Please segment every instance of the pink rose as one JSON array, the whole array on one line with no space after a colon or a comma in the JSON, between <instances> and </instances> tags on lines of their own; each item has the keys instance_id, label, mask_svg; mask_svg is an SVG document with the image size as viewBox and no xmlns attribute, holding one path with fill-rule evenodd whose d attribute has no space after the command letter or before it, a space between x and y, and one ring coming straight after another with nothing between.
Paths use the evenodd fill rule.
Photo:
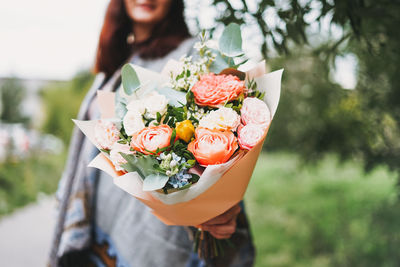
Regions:
<instances>
[{"instance_id":1,"label":"pink rose","mask_svg":"<svg viewBox=\"0 0 400 267\"><path fill-rule=\"evenodd\" d=\"M261 125L252 124L248 124L244 126L239 126L238 131L238 140L240 147L244 149L251 150L254 146L258 144L259 141L263 138L265 130L265 128L261 127L259 126Z\"/></svg>"},{"instance_id":2,"label":"pink rose","mask_svg":"<svg viewBox=\"0 0 400 267\"><path fill-rule=\"evenodd\" d=\"M161 149L170 145L170 140L172 133L172 129L167 125L163 124L163 125L147 127L138 132L135 132L132 136L131 142L130 144L133 149L142 153L147 154L152 154L148 151L156 152L157 148Z\"/></svg>"},{"instance_id":3,"label":"pink rose","mask_svg":"<svg viewBox=\"0 0 400 267\"><path fill-rule=\"evenodd\" d=\"M110 151L110 158L115 167L116 170L119 171L124 171L124 170L120 165L127 163L127 162L122 156L120 153L121 152L125 154L132 154L135 152L131 151L130 150L130 146L127 144L121 144L117 142L115 142Z\"/></svg>"},{"instance_id":4,"label":"pink rose","mask_svg":"<svg viewBox=\"0 0 400 267\"><path fill-rule=\"evenodd\" d=\"M106 120L98 120L95 125L94 130L95 134L95 138L99 146L103 149L107 149L107 150L111 149L111 148L115 142L119 140L119 131L115 125L111 122Z\"/></svg>"},{"instance_id":5,"label":"pink rose","mask_svg":"<svg viewBox=\"0 0 400 267\"><path fill-rule=\"evenodd\" d=\"M202 127L198 127L195 131L195 140L188 144L188 149L194 156L199 164L203 166L218 164L224 163L228 161L238 147L236 138L232 132L228 131L210 130Z\"/></svg>"},{"instance_id":6,"label":"pink rose","mask_svg":"<svg viewBox=\"0 0 400 267\"><path fill-rule=\"evenodd\" d=\"M226 102L236 99L240 94L244 92L245 88L244 81L241 81L238 77L231 75L216 75L213 73L202 75L199 81L195 83L191 90L193 92L196 104L201 106L220 107Z\"/></svg>"},{"instance_id":7,"label":"pink rose","mask_svg":"<svg viewBox=\"0 0 400 267\"><path fill-rule=\"evenodd\" d=\"M250 124L254 124L259 125L264 128L267 128L271 120L271 114L269 109L265 102L257 98L251 97L249 97L244 99L243 104L241 110L241 119L243 124L245 125Z\"/></svg>"}]
</instances>

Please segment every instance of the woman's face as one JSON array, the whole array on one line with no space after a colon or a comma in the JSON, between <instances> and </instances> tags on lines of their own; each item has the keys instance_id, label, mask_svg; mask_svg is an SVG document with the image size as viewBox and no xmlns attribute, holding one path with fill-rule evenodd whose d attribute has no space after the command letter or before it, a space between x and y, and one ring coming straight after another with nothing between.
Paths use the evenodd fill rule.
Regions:
<instances>
[{"instance_id":1,"label":"woman's face","mask_svg":"<svg viewBox=\"0 0 400 267\"><path fill-rule=\"evenodd\" d=\"M150 24L154 25L161 21L161 20L165 18L168 13L171 4L173 0L124 0L126 10L128 15L133 21L137 23Z\"/></svg>"}]
</instances>

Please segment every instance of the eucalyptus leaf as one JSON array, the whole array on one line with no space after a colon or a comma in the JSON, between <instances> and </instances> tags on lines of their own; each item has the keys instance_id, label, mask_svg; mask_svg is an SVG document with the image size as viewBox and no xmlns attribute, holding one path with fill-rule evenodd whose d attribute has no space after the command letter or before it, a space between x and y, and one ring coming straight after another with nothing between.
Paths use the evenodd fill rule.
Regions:
<instances>
[{"instance_id":1,"label":"eucalyptus leaf","mask_svg":"<svg viewBox=\"0 0 400 267\"><path fill-rule=\"evenodd\" d=\"M163 95L168 98L168 103L173 106L178 107L183 106L181 105L186 105L186 93L184 92L178 91L168 87L162 87L155 90L162 95Z\"/></svg>"},{"instance_id":2,"label":"eucalyptus leaf","mask_svg":"<svg viewBox=\"0 0 400 267\"><path fill-rule=\"evenodd\" d=\"M234 64L236 65L231 66L231 67L236 69L240 66L244 64L248 61L250 60L247 58L245 59L244 59L238 63Z\"/></svg>"},{"instance_id":3,"label":"eucalyptus leaf","mask_svg":"<svg viewBox=\"0 0 400 267\"><path fill-rule=\"evenodd\" d=\"M151 191L160 189L164 187L168 181L169 179L169 177L163 174L159 173L154 173L145 177L144 181L143 182L143 191Z\"/></svg>"},{"instance_id":4,"label":"eucalyptus leaf","mask_svg":"<svg viewBox=\"0 0 400 267\"><path fill-rule=\"evenodd\" d=\"M229 63L230 61L233 65L234 63L233 58L222 55L218 50L211 49L212 53L216 55L216 57L209 67L209 71L216 73L218 73L227 68L231 67Z\"/></svg>"},{"instance_id":5,"label":"eucalyptus leaf","mask_svg":"<svg viewBox=\"0 0 400 267\"><path fill-rule=\"evenodd\" d=\"M119 92L116 93L115 102L115 113L117 117L121 120L122 120L127 112L126 104L127 100L123 97L121 96Z\"/></svg>"},{"instance_id":6,"label":"eucalyptus leaf","mask_svg":"<svg viewBox=\"0 0 400 267\"><path fill-rule=\"evenodd\" d=\"M152 158L149 156L137 157L133 155L120 152L121 156L128 162L120 165L127 171L130 172L137 172L143 179L154 172L153 164L158 164L158 163L156 159Z\"/></svg>"},{"instance_id":7,"label":"eucalyptus leaf","mask_svg":"<svg viewBox=\"0 0 400 267\"><path fill-rule=\"evenodd\" d=\"M140 85L140 89L139 87L135 92L135 95L141 98L144 96L157 89L158 84L157 81L146 81L145 83Z\"/></svg>"},{"instance_id":8,"label":"eucalyptus leaf","mask_svg":"<svg viewBox=\"0 0 400 267\"><path fill-rule=\"evenodd\" d=\"M132 95L140 86L140 82L136 72L131 64L125 64L122 68L121 74L122 78L122 83L124 90L127 95Z\"/></svg>"},{"instance_id":9,"label":"eucalyptus leaf","mask_svg":"<svg viewBox=\"0 0 400 267\"><path fill-rule=\"evenodd\" d=\"M242 47L242 39L241 35L240 26L239 25L235 23L230 23L224 30L219 40L219 48L221 52L222 53L230 57L234 57L243 54Z\"/></svg>"}]
</instances>

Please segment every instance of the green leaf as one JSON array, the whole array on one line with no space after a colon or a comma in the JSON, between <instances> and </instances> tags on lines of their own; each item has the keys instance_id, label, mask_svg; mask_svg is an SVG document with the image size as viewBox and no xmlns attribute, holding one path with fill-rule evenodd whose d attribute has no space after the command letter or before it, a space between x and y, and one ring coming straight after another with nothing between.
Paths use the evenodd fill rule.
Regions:
<instances>
[{"instance_id":1,"label":"green leaf","mask_svg":"<svg viewBox=\"0 0 400 267\"><path fill-rule=\"evenodd\" d=\"M121 96L119 92L116 93L115 102L115 113L118 118L122 120L127 112L126 104L126 100L125 98Z\"/></svg>"},{"instance_id":2,"label":"green leaf","mask_svg":"<svg viewBox=\"0 0 400 267\"><path fill-rule=\"evenodd\" d=\"M153 155L154 155L158 152L151 151L147 149L145 149L145 151ZM157 147L157 149L158 149L158 148Z\"/></svg>"},{"instance_id":3,"label":"green leaf","mask_svg":"<svg viewBox=\"0 0 400 267\"><path fill-rule=\"evenodd\" d=\"M133 155L120 152L121 156L128 162L120 165L127 171L130 172L137 172L143 179L154 172L153 164L158 164L158 161L150 156L137 157Z\"/></svg>"},{"instance_id":4,"label":"green leaf","mask_svg":"<svg viewBox=\"0 0 400 267\"><path fill-rule=\"evenodd\" d=\"M170 140L170 144L173 144L175 140L176 136L176 129L174 128L172 132Z\"/></svg>"},{"instance_id":5,"label":"green leaf","mask_svg":"<svg viewBox=\"0 0 400 267\"><path fill-rule=\"evenodd\" d=\"M182 106L183 105L181 104L186 105L186 93L172 89L168 87L163 87L155 90L157 91L157 92L163 95L168 98L168 103L173 106L178 107Z\"/></svg>"},{"instance_id":6,"label":"green leaf","mask_svg":"<svg viewBox=\"0 0 400 267\"><path fill-rule=\"evenodd\" d=\"M196 183L200 178L201 177L196 174L191 174L192 176L192 178L190 179L192 183Z\"/></svg>"},{"instance_id":7,"label":"green leaf","mask_svg":"<svg viewBox=\"0 0 400 267\"><path fill-rule=\"evenodd\" d=\"M194 167L194 166L196 162L196 160L190 159L192 160L188 160L185 164L184 162L186 168L190 168Z\"/></svg>"},{"instance_id":8,"label":"green leaf","mask_svg":"<svg viewBox=\"0 0 400 267\"><path fill-rule=\"evenodd\" d=\"M244 59L240 62L232 66L232 67L236 69L241 65L245 63L250 59L247 58L245 59Z\"/></svg>"},{"instance_id":9,"label":"green leaf","mask_svg":"<svg viewBox=\"0 0 400 267\"><path fill-rule=\"evenodd\" d=\"M242 47L242 39L241 35L240 26L239 25L235 23L230 23L224 30L219 40L219 48L221 52L222 53L230 57L234 57L243 54Z\"/></svg>"},{"instance_id":10,"label":"green leaf","mask_svg":"<svg viewBox=\"0 0 400 267\"><path fill-rule=\"evenodd\" d=\"M169 177L160 173L155 173L147 176L145 178L143 182L143 191L150 191L157 190L163 188L168 181L169 179Z\"/></svg>"},{"instance_id":11,"label":"green leaf","mask_svg":"<svg viewBox=\"0 0 400 267\"><path fill-rule=\"evenodd\" d=\"M126 94L130 95L137 90L140 86L140 82L136 72L131 64L125 64L122 68L121 74L122 76L122 83L124 90Z\"/></svg>"},{"instance_id":12,"label":"green leaf","mask_svg":"<svg viewBox=\"0 0 400 267\"><path fill-rule=\"evenodd\" d=\"M229 63L227 62L229 61L233 63L233 59L229 57L225 56L222 55L220 51L212 49L210 49L216 56L216 58L212 62L209 68L209 70L210 72L219 73L223 70L230 67Z\"/></svg>"},{"instance_id":13,"label":"green leaf","mask_svg":"<svg viewBox=\"0 0 400 267\"><path fill-rule=\"evenodd\" d=\"M179 188L177 188L178 191L187 189L188 188L193 184L189 182L189 183Z\"/></svg>"},{"instance_id":14,"label":"green leaf","mask_svg":"<svg viewBox=\"0 0 400 267\"><path fill-rule=\"evenodd\" d=\"M100 151L105 153L109 155L110 154L110 150L104 149L100 149Z\"/></svg>"},{"instance_id":15,"label":"green leaf","mask_svg":"<svg viewBox=\"0 0 400 267\"><path fill-rule=\"evenodd\" d=\"M231 103L227 104L224 106L227 108L232 108L233 104Z\"/></svg>"},{"instance_id":16,"label":"green leaf","mask_svg":"<svg viewBox=\"0 0 400 267\"><path fill-rule=\"evenodd\" d=\"M160 112L157 112L156 117L157 115L157 122L159 123L161 120L161 116Z\"/></svg>"}]
</instances>

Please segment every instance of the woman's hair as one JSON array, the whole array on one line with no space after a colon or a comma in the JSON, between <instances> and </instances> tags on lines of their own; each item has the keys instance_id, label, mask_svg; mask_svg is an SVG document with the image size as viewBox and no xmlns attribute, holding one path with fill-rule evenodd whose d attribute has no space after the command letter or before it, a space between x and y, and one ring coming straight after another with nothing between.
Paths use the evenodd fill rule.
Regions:
<instances>
[{"instance_id":1,"label":"woman's hair","mask_svg":"<svg viewBox=\"0 0 400 267\"><path fill-rule=\"evenodd\" d=\"M183 0L172 0L169 12L163 20L156 26L149 40L139 44L131 44L127 42L128 36L132 33L133 25L132 19L128 15L125 8L124 0L111 0L107 9L98 44L94 69L95 72L104 72L108 78L119 68L125 63L134 51L139 53L142 58L156 58L164 56L174 49L186 38L190 36L183 14L184 10Z\"/></svg>"}]
</instances>

